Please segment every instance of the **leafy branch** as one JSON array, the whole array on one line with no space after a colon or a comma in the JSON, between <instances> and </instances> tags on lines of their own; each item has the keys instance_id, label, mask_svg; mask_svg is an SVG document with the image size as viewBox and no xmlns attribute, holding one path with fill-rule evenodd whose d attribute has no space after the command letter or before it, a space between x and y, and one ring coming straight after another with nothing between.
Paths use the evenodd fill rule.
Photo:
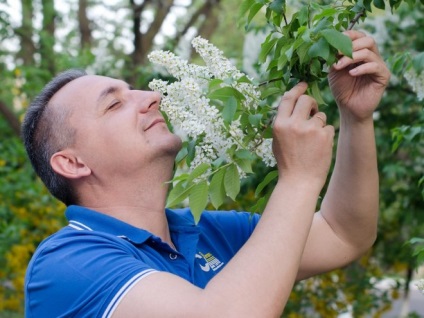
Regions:
<instances>
[{"instance_id":1,"label":"leafy branch","mask_svg":"<svg viewBox=\"0 0 424 318\"><path fill-rule=\"evenodd\" d=\"M365 19L374 6L383 10L387 4L382 0L348 0L327 5L322 5L311 1L290 15L287 9L285 0L243 0L240 9L240 19L244 21L247 30L252 27L253 19L260 13L264 13L267 24L265 28L267 35L261 46L261 50L258 58L259 64L266 66L265 80L256 86L253 81L237 70L212 46L205 51L212 52L217 56L211 57L206 52L206 58L198 51L207 64L206 68L189 64L165 53L155 58L160 63L167 59L172 59L169 68L175 72L174 76L181 81L172 84L164 83L156 83L156 87L165 95L166 104L172 106L169 110L163 109L167 115L186 113L171 109L175 103L172 96L186 96L194 93L191 100L176 101L182 107L197 103L207 108L201 111L196 110L191 118L199 116L197 122L204 124L208 122L218 123L212 128L217 132L211 135L204 131L198 134L189 133L188 139L184 141L182 150L177 157L177 165L187 172L174 177L167 204L169 207L177 205L187 199L194 215L197 219L209 201L217 210L227 198L235 200L240 190L240 179L245 175L253 173L252 168L255 161L262 160L272 155L271 144L272 133L271 124L276 111L269 106L277 93L281 94L298 82L305 81L309 83L309 94L315 98L319 104L326 104L321 95L320 85L327 77L329 68L337 61L341 54L352 57L352 41L342 32L353 28L360 21ZM262 211L267 202L270 192L262 193L268 184L278 177L277 170L273 170L258 186L255 193L258 199L254 211ZM215 145L213 140L217 134L222 135L219 143L226 139L232 140L227 148ZM403 1L411 5L417 0L390 0L389 5L392 10L396 9ZM185 118L177 118L179 123L184 126ZM185 92L174 93L177 86ZM205 113L211 113L213 117L204 117ZM220 61L217 65L210 61ZM194 109L185 109L189 113ZM198 44L203 40L196 40ZM206 82L206 87L201 86Z\"/></svg>"}]
</instances>

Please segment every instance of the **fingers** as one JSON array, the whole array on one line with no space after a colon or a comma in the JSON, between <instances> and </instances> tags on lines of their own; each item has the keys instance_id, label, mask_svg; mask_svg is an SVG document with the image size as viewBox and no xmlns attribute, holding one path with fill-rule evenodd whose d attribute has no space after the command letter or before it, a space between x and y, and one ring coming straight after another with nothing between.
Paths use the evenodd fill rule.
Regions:
<instances>
[{"instance_id":1,"label":"fingers","mask_svg":"<svg viewBox=\"0 0 424 318\"><path fill-rule=\"evenodd\" d=\"M305 121L311 120L311 122L315 122L315 124L321 127L325 127L327 118L326 114L318 111L318 105L315 99L310 96L303 94L306 92L307 84L305 83L300 83L294 87L283 95L279 106L277 115L275 120L285 120L290 118L294 120Z\"/></svg>"},{"instance_id":2,"label":"fingers","mask_svg":"<svg viewBox=\"0 0 424 318\"><path fill-rule=\"evenodd\" d=\"M296 103L300 96L301 96L306 92L307 88L307 84L303 82L300 82L290 90L288 91L282 96L281 101L278 108L278 112L277 116L290 117L293 112Z\"/></svg>"},{"instance_id":3,"label":"fingers","mask_svg":"<svg viewBox=\"0 0 424 318\"><path fill-rule=\"evenodd\" d=\"M286 118L291 117L306 120L310 118L311 114L314 114L318 112L318 105L315 99L305 94L307 87L306 83L301 82L294 87L289 91L284 94L282 98L278 109L277 118Z\"/></svg>"},{"instance_id":4,"label":"fingers","mask_svg":"<svg viewBox=\"0 0 424 318\"><path fill-rule=\"evenodd\" d=\"M367 48L374 52L374 53L379 54L378 48L376 43L374 39L372 37L368 36L364 33L359 31L349 30L350 31L345 31L344 34L350 37L352 41L352 48L354 52L362 49Z\"/></svg>"},{"instance_id":5,"label":"fingers","mask_svg":"<svg viewBox=\"0 0 424 318\"><path fill-rule=\"evenodd\" d=\"M343 55L333 67L336 70L348 69L351 76L359 76L367 74L373 74L381 77L381 82L387 82L390 76L390 72L380 55L377 45L374 39L362 32L350 30L350 31L343 32L352 39L352 47L353 49L352 58Z\"/></svg>"},{"instance_id":6,"label":"fingers","mask_svg":"<svg viewBox=\"0 0 424 318\"><path fill-rule=\"evenodd\" d=\"M326 114L322 112L319 112L312 116L310 120L314 120L315 121L324 128L326 125L326 118L327 120Z\"/></svg>"}]
</instances>

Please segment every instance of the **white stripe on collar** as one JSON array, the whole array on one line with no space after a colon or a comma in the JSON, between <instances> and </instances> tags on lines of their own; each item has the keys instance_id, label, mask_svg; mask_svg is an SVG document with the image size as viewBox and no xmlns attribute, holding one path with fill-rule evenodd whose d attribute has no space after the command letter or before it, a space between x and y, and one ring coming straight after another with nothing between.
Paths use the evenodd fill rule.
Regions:
<instances>
[{"instance_id":1,"label":"white stripe on collar","mask_svg":"<svg viewBox=\"0 0 424 318\"><path fill-rule=\"evenodd\" d=\"M72 220L69 221L69 226L74 228L78 230L85 230L94 231L89 227L87 226L82 223Z\"/></svg>"}]
</instances>

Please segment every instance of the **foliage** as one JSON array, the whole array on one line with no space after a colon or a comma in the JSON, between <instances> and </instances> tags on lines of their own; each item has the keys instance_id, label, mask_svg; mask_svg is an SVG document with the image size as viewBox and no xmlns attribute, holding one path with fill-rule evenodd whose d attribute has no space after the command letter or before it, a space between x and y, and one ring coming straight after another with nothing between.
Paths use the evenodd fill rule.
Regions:
<instances>
[{"instance_id":1,"label":"foliage","mask_svg":"<svg viewBox=\"0 0 424 318\"><path fill-rule=\"evenodd\" d=\"M259 76L253 83L259 85L264 103L271 105L280 94L300 79L315 83L310 93L323 103L330 122L337 126L336 107L330 98L325 80L328 65L336 58L339 50L349 54L349 44L333 41L334 32L349 28L349 22L362 13L357 23L368 31L374 33L393 73L391 84L376 114L375 120L381 181L381 209L378 239L371 253L360 261L347 268L311 279L296 285L285 313L286 317L312 317L312 311L322 317L331 317L351 307L356 317L366 313L377 315L388 308L388 300L397 297L397 289L380 293L374 283L384 275L402 273L414 268L422 258L421 238L424 231L423 198L424 188L423 135L424 117L422 105L411 85L403 76L409 70L422 71L424 46L424 16L421 10L413 10L421 1L378 0L346 1L300 1L290 4L280 0L247 0L240 3L229 0L226 5L231 9L219 11L221 31L214 34L212 42L219 44L238 66L242 65L239 52L243 40L242 31L235 36L227 34L230 27L234 27L233 14L235 5L245 12L243 23L250 22L246 30L250 32L265 32L267 36L261 47ZM64 224L63 206L51 197L34 174L27 160L19 137L15 136L4 117L0 116L0 241L0 310L22 311L22 286L25 269L30 256L41 240ZM131 48L123 44L131 37L131 10L126 2L118 1L110 10L119 15L120 19L103 16L92 19L94 41L84 49L80 48L76 9L69 6L69 12L58 12L56 21L60 36L56 36L54 59L57 71L72 67L88 68L92 72L131 79L135 87L146 87L152 78L164 76L153 73L151 64L132 64ZM20 118L31 98L53 74L40 66L42 57L37 52L34 64L24 65L16 49L18 28L6 10L0 10L0 68L2 75L0 98ZM210 200L217 206L221 203L223 208L245 209L253 205L255 211L261 211L274 184L272 169L257 161L251 161L254 174L250 174L237 185L241 189L236 201L222 197L222 187L217 188L217 199ZM204 3L198 0L195 6L189 7L187 16L180 16L175 24L184 29L184 22ZM176 51L178 46L171 35L165 35L166 49ZM160 39L165 36L159 32L154 43L159 48L163 48ZM375 8L385 7L393 12L388 14ZM228 102L228 95L225 100L217 98L215 104ZM9 39L15 42L14 47L4 45ZM105 4L93 1L92 9ZM403 244L416 236L412 244ZM222 180L214 181L222 185ZM39 39L36 33L32 38Z\"/></svg>"},{"instance_id":2,"label":"foliage","mask_svg":"<svg viewBox=\"0 0 424 318\"><path fill-rule=\"evenodd\" d=\"M293 318L307 317L314 318L324 317L335 318L339 317L341 313L348 313L353 317L367 317L370 315L377 317L389 309L391 299L397 298L396 291L377 289L376 280L380 278L383 274L377 264L372 261L370 253L357 262L343 269L336 270L324 275L302 281L296 284L290 297L282 317Z\"/></svg>"},{"instance_id":3,"label":"foliage","mask_svg":"<svg viewBox=\"0 0 424 318\"><path fill-rule=\"evenodd\" d=\"M420 245L404 244L412 238L422 236L424 232L424 188L422 182L424 175L424 133L424 111L420 98L420 92L414 89L414 84L405 75L412 71L424 76L423 70L424 34L422 28L424 24L424 16L421 9L412 11L406 6L401 6L397 11L397 17L381 17L378 24L370 25L370 31L376 32L382 42L380 47L387 59L393 74L391 83L378 113L377 130L377 143L380 150L379 159L381 182L381 209L379 231L379 238L375 246L376 255L387 271L399 272L400 267L406 275L405 288L409 283L408 278L413 269L421 265L414 257L419 255ZM405 50L405 39L414 39L408 41L408 46ZM420 85L421 93L424 86Z\"/></svg>"}]
</instances>

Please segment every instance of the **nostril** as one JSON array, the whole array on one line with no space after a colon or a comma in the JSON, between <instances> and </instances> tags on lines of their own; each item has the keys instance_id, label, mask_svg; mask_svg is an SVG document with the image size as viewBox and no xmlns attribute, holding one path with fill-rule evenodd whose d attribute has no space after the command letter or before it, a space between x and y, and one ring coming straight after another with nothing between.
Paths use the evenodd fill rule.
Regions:
<instances>
[{"instance_id":1,"label":"nostril","mask_svg":"<svg viewBox=\"0 0 424 318\"><path fill-rule=\"evenodd\" d=\"M158 101L154 100L156 101L154 101L151 103L150 104L148 107L149 109L157 105L155 104L158 104Z\"/></svg>"}]
</instances>

